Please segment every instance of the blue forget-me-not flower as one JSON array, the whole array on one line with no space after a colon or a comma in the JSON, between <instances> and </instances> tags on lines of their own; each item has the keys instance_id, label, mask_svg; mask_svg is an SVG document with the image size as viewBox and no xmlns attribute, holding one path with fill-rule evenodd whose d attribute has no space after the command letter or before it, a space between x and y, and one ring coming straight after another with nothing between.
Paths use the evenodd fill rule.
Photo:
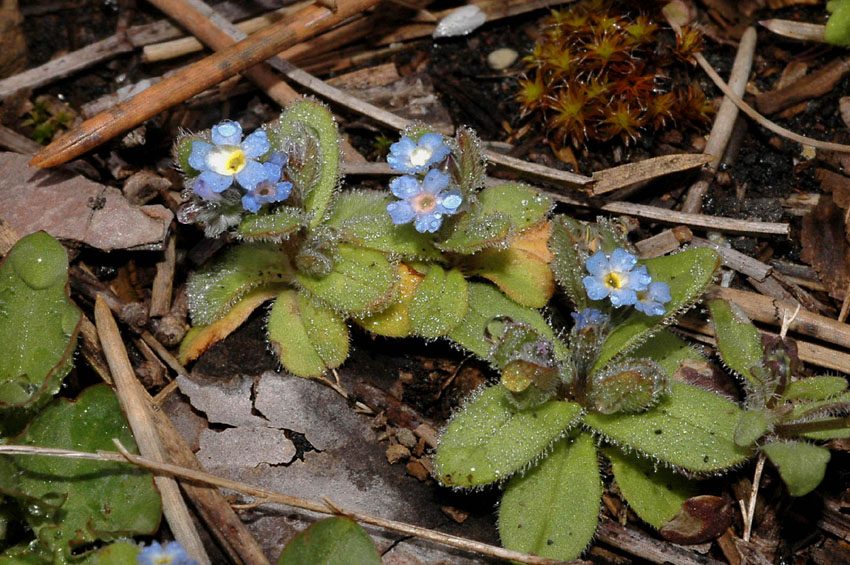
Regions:
<instances>
[{"instance_id":1,"label":"blue forget-me-not flower","mask_svg":"<svg viewBox=\"0 0 850 565\"><path fill-rule=\"evenodd\" d=\"M652 279L643 265L635 269L637 257L621 248L617 248L611 253L610 258L601 250L586 260L586 267L590 275L583 278L583 282L589 298L593 300L599 300L609 297L613 306L635 305L638 299L637 292L646 290Z\"/></svg>"},{"instance_id":2,"label":"blue forget-me-not flower","mask_svg":"<svg viewBox=\"0 0 850 565\"><path fill-rule=\"evenodd\" d=\"M262 164L264 170L265 178L246 194L242 198L243 208L255 214L264 203L279 202L288 199L293 187L292 183L281 180L283 169L289 159L285 152L273 152L267 161Z\"/></svg>"},{"instance_id":3,"label":"blue forget-me-not flower","mask_svg":"<svg viewBox=\"0 0 850 565\"><path fill-rule=\"evenodd\" d=\"M263 165L256 160L270 150L270 144L265 131L259 130L249 135L242 142L242 129L239 123L232 121L223 121L212 128L211 137L212 143L196 140L192 145L192 151L188 160L191 167L201 172L192 189L202 198L208 200L215 200L218 194L230 187L234 181L247 190L254 190L257 184L268 178Z\"/></svg>"},{"instance_id":4,"label":"blue forget-me-not flower","mask_svg":"<svg viewBox=\"0 0 850 565\"><path fill-rule=\"evenodd\" d=\"M600 325L608 320L608 316L599 310L591 308L586 308L581 312L571 312L571 317L573 318L575 323L574 327L576 331L580 331L588 326L595 325Z\"/></svg>"},{"instance_id":5,"label":"blue forget-me-not flower","mask_svg":"<svg viewBox=\"0 0 850 565\"><path fill-rule=\"evenodd\" d=\"M659 316L665 314L665 308L663 304L672 301L669 284L662 282L653 282L648 285L646 291L637 291L637 301L635 304L635 308L649 316Z\"/></svg>"},{"instance_id":6,"label":"blue forget-me-not flower","mask_svg":"<svg viewBox=\"0 0 850 565\"><path fill-rule=\"evenodd\" d=\"M451 151L448 145L443 142L443 136L435 133L428 133L423 135L416 141L406 135L399 141L390 146L390 153L387 157L388 164L396 171L410 174L423 172L435 164L443 160Z\"/></svg>"},{"instance_id":7,"label":"blue forget-me-not flower","mask_svg":"<svg viewBox=\"0 0 850 565\"><path fill-rule=\"evenodd\" d=\"M197 561L190 558L180 544L176 541L172 541L163 546L157 542L153 542L150 546L146 547L138 554L137 559L138 565L198 565Z\"/></svg>"},{"instance_id":8,"label":"blue forget-me-not flower","mask_svg":"<svg viewBox=\"0 0 850 565\"><path fill-rule=\"evenodd\" d=\"M421 182L415 177L407 175L395 178L390 183L390 188L393 194L402 200L389 203L386 209L395 224L405 224L413 221L416 230L421 233L428 232L435 232L440 226L444 215L450 215L456 213L463 200L461 193L457 191L442 192L448 185L450 176L435 169L428 172Z\"/></svg>"}]
</instances>

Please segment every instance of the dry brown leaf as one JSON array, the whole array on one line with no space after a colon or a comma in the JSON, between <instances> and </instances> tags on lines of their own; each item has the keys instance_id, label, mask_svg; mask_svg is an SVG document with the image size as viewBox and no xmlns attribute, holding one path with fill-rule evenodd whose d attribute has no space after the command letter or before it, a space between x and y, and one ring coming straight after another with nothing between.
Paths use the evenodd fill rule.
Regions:
<instances>
[{"instance_id":1,"label":"dry brown leaf","mask_svg":"<svg viewBox=\"0 0 850 565\"><path fill-rule=\"evenodd\" d=\"M596 196L643 181L651 180L672 173L699 167L713 161L714 157L704 154L675 154L661 156L644 160L636 163L631 163L595 172L592 176L595 182L592 189L592 195Z\"/></svg>"},{"instance_id":2,"label":"dry brown leaf","mask_svg":"<svg viewBox=\"0 0 850 565\"><path fill-rule=\"evenodd\" d=\"M844 298L850 277L850 246L847 241L844 214L842 210L834 204L832 198L824 195L815 207L803 218L802 233L802 260L812 265L827 288L832 297L840 300Z\"/></svg>"}]
</instances>

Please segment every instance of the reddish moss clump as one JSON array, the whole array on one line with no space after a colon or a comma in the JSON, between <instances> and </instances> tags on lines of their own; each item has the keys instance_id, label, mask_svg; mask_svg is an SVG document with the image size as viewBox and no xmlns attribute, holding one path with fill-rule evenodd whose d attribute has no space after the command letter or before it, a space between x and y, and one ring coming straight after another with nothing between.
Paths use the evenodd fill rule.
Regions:
<instances>
[{"instance_id":1,"label":"reddish moss clump","mask_svg":"<svg viewBox=\"0 0 850 565\"><path fill-rule=\"evenodd\" d=\"M658 2L638 2L620 3L631 7L640 6L643 10L633 13L614 8L611 2L604 0L587 0L562 10L555 10L544 22L544 34L525 59L527 69L516 96L524 114L535 114L543 119L554 146L563 146L570 142L577 147L590 141L605 142L618 139L628 144L644 133L675 125L684 128L701 128L709 123L713 112L702 91L689 77L694 64L693 55L702 47L702 36L698 29L685 26L678 35L658 16L657 20L650 17L658 12Z\"/></svg>"}]
</instances>

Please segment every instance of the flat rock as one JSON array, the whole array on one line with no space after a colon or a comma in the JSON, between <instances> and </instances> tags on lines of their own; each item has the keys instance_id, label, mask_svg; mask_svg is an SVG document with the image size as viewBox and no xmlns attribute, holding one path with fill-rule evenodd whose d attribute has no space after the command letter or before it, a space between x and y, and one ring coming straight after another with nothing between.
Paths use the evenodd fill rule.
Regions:
<instances>
[{"instance_id":1,"label":"flat rock","mask_svg":"<svg viewBox=\"0 0 850 565\"><path fill-rule=\"evenodd\" d=\"M104 251L124 249L161 249L173 217L172 211L160 205L132 206L119 190L61 170L28 167L29 156L8 152L0 152L0 168L4 172L0 178L0 217L21 236L41 230L62 241L85 244Z\"/></svg>"}]
</instances>

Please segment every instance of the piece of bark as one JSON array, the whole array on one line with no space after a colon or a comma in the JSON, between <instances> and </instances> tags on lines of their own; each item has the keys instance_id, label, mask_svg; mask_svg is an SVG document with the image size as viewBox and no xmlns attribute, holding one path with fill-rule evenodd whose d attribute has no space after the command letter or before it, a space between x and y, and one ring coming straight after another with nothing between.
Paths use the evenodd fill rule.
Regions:
<instances>
[{"instance_id":1,"label":"piece of bark","mask_svg":"<svg viewBox=\"0 0 850 565\"><path fill-rule=\"evenodd\" d=\"M4 220L22 236L42 229L60 240L88 245L104 251L124 249L161 249L174 214L161 205L136 207L130 205L119 190L61 171L45 171L27 166L28 157L14 153L0 153L0 167L3 171L0 181L0 208Z\"/></svg>"},{"instance_id":2,"label":"piece of bark","mask_svg":"<svg viewBox=\"0 0 850 565\"><path fill-rule=\"evenodd\" d=\"M846 58L840 56L819 70L809 74L782 89L768 91L761 94L756 98L756 106L761 113L772 114L805 100L818 97L830 92L838 81L850 70L850 64Z\"/></svg>"},{"instance_id":3,"label":"piece of bark","mask_svg":"<svg viewBox=\"0 0 850 565\"><path fill-rule=\"evenodd\" d=\"M833 202L839 207L846 210L850 207L850 178L842 174L823 168L817 168L815 171L815 177L820 183L822 189L826 192L831 192Z\"/></svg>"},{"instance_id":4,"label":"piece of bark","mask_svg":"<svg viewBox=\"0 0 850 565\"><path fill-rule=\"evenodd\" d=\"M844 298L850 278L850 246L847 241L844 214L842 210L834 204L831 198L822 197L813 211L803 218L801 259L813 266L828 289L831 296L840 300Z\"/></svg>"},{"instance_id":5,"label":"piece of bark","mask_svg":"<svg viewBox=\"0 0 850 565\"><path fill-rule=\"evenodd\" d=\"M132 205L141 205L145 204L156 197L163 191L171 188L172 184L169 180L149 170L142 170L132 175L125 181L122 189L125 196Z\"/></svg>"}]
</instances>

